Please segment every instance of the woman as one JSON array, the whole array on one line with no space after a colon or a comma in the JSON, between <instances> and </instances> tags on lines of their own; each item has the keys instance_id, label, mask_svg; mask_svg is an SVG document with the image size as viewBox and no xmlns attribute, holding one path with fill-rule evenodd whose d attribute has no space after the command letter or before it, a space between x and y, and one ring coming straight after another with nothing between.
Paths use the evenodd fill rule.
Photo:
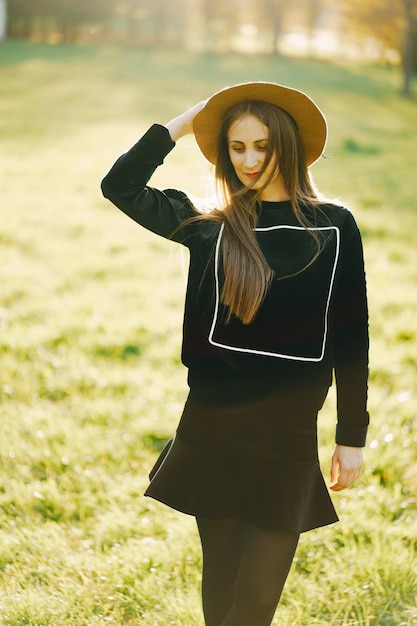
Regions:
<instances>
[{"instance_id":1,"label":"woman","mask_svg":"<svg viewBox=\"0 0 417 626\"><path fill-rule=\"evenodd\" d=\"M190 264L184 318L182 361L188 369L189 395L176 433L153 469L146 494L196 518L203 548L203 607L207 626L263 626L271 623L301 532L338 521L319 467L317 451L317 417L335 372L338 418L335 449L331 463L330 488L336 492L350 486L360 474L367 427L368 325L366 289L361 240L354 218L347 209L319 198L307 169L322 154L326 140L326 121L315 103L302 92L272 83L256 82L228 87L162 126L154 124L142 139L116 162L102 183L103 194L143 227L190 248ZM171 189L161 191L145 185L179 138L193 132L204 155L214 164L220 192L217 209L200 211L185 193Z\"/></svg>"}]
</instances>

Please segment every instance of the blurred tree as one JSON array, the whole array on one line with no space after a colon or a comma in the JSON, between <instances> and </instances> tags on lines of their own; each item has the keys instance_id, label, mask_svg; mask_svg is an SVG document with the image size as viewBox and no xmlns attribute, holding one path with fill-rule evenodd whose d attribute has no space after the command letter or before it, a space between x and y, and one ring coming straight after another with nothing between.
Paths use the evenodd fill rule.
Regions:
<instances>
[{"instance_id":1,"label":"blurred tree","mask_svg":"<svg viewBox=\"0 0 417 626\"><path fill-rule=\"evenodd\" d=\"M402 56L403 74L404 78L403 83L403 93L407 96L411 96L411 81L413 73L417 66L417 60L416 56L417 50L417 0L402 0L404 11L403 43L402 52Z\"/></svg>"},{"instance_id":2,"label":"blurred tree","mask_svg":"<svg viewBox=\"0 0 417 626\"><path fill-rule=\"evenodd\" d=\"M417 0L350 0L349 4L344 3L343 0L339 0L345 16L359 35L366 36L380 42L384 49L397 51L400 56L403 70L403 80L402 91L407 96L411 96L411 80L413 72L416 68L417 18Z\"/></svg>"},{"instance_id":3,"label":"blurred tree","mask_svg":"<svg viewBox=\"0 0 417 626\"><path fill-rule=\"evenodd\" d=\"M316 33L321 24L323 16L330 11L334 12L334 6L332 0L260 0L258 4L260 17L258 18L270 44L268 47L274 55L279 55L282 47L283 38L289 33L297 33L303 36L306 44L306 48L311 55L313 51Z\"/></svg>"},{"instance_id":4,"label":"blurred tree","mask_svg":"<svg viewBox=\"0 0 417 626\"><path fill-rule=\"evenodd\" d=\"M7 19L7 31L9 36L16 37L29 37L31 32L30 24L33 11L31 6L24 0L9 0L7 7L8 12Z\"/></svg>"},{"instance_id":5,"label":"blurred tree","mask_svg":"<svg viewBox=\"0 0 417 626\"><path fill-rule=\"evenodd\" d=\"M114 12L114 3L107 0L40 0L47 4L47 9L49 16L53 19L65 42L74 42L78 39L81 27L86 23L93 23L105 19Z\"/></svg>"},{"instance_id":6,"label":"blurred tree","mask_svg":"<svg viewBox=\"0 0 417 626\"><path fill-rule=\"evenodd\" d=\"M242 9L246 3L238 0L229 0L229 2L225 2L221 0L200 0L203 29L203 44L206 51L211 52L222 52L230 48L231 42L238 29L239 24L241 23Z\"/></svg>"},{"instance_id":7,"label":"blurred tree","mask_svg":"<svg viewBox=\"0 0 417 626\"><path fill-rule=\"evenodd\" d=\"M323 0L307 0L306 12L307 26L307 34L309 46L309 49L312 50L314 38L316 30L319 25L321 15L325 8Z\"/></svg>"},{"instance_id":8,"label":"blurred tree","mask_svg":"<svg viewBox=\"0 0 417 626\"><path fill-rule=\"evenodd\" d=\"M267 32L270 43L270 49L273 55L280 55L280 44L284 30L284 25L287 12L292 0L260 0L259 5L258 5L261 12L261 28Z\"/></svg>"},{"instance_id":9,"label":"blurred tree","mask_svg":"<svg viewBox=\"0 0 417 626\"><path fill-rule=\"evenodd\" d=\"M140 46L185 48L189 42L200 49L216 52L234 50L267 51L275 55L280 54L284 35L289 32L297 32L304 35L312 52L315 35L326 17L339 13L344 18L343 26L356 36L380 42L382 48L396 50L401 56L403 72L403 92L409 96L411 89L411 78L417 62L417 0L317 0L227 0L177 0L175 4L170 0L7 0L0 0L8 9L7 23L9 36L54 41L76 41L92 27L110 38Z\"/></svg>"},{"instance_id":10,"label":"blurred tree","mask_svg":"<svg viewBox=\"0 0 417 626\"><path fill-rule=\"evenodd\" d=\"M114 0L30 0L8 0L8 31L11 36L18 37L48 39L56 37L65 41L76 41L79 35L80 27L88 21L96 21L109 16L114 11Z\"/></svg>"},{"instance_id":11,"label":"blurred tree","mask_svg":"<svg viewBox=\"0 0 417 626\"><path fill-rule=\"evenodd\" d=\"M6 34L7 26L6 27L7 21L7 8L6 4L7 4L6 0L0 0L0 42L5 38Z\"/></svg>"},{"instance_id":12,"label":"blurred tree","mask_svg":"<svg viewBox=\"0 0 417 626\"><path fill-rule=\"evenodd\" d=\"M145 45L148 43L147 38L143 38L142 27L149 26L149 17L151 9L150 4L147 0L123 0L121 1L113 2L113 8L114 14L121 18L125 29L126 42L130 44Z\"/></svg>"},{"instance_id":13,"label":"blurred tree","mask_svg":"<svg viewBox=\"0 0 417 626\"><path fill-rule=\"evenodd\" d=\"M180 48L184 47L185 39L184 31L186 27L186 13L184 0L178 0L174 3L170 0L149 0L150 11L149 12L152 22L153 38L152 45L156 47L171 47Z\"/></svg>"}]
</instances>

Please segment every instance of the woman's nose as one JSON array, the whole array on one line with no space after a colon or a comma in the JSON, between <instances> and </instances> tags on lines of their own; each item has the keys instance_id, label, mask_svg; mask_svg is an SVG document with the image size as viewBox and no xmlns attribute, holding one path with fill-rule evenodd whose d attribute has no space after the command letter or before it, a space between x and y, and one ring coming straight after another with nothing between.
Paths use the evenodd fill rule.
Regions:
<instances>
[{"instance_id":1,"label":"woman's nose","mask_svg":"<svg viewBox=\"0 0 417 626\"><path fill-rule=\"evenodd\" d=\"M256 164L258 159L256 153L253 151L246 151L245 154L244 165L248 168L252 167Z\"/></svg>"}]
</instances>

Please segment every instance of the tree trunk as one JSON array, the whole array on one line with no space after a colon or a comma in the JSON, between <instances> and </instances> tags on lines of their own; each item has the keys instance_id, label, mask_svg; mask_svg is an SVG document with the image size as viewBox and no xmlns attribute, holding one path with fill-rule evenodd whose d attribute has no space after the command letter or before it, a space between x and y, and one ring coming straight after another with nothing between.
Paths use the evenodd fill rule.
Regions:
<instances>
[{"instance_id":1,"label":"tree trunk","mask_svg":"<svg viewBox=\"0 0 417 626\"><path fill-rule=\"evenodd\" d=\"M307 10L307 30L308 50L309 56L312 56L314 47L314 40L315 32L318 21L319 16L321 11L320 0L309 0L306 8Z\"/></svg>"},{"instance_id":2,"label":"tree trunk","mask_svg":"<svg viewBox=\"0 0 417 626\"><path fill-rule=\"evenodd\" d=\"M266 16L271 27L271 52L273 56L280 56L280 45L284 29L284 21L288 5L288 0L266 0L265 9L266 7Z\"/></svg>"},{"instance_id":3,"label":"tree trunk","mask_svg":"<svg viewBox=\"0 0 417 626\"><path fill-rule=\"evenodd\" d=\"M7 30L7 9L6 0L0 0L0 41L3 41L5 39Z\"/></svg>"},{"instance_id":4,"label":"tree trunk","mask_svg":"<svg viewBox=\"0 0 417 626\"><path fill-rule=\"evenodd\" d=\"M414 67L415 38L416 32L416 21L413 9L414 5L413 0L404 0L403 4L405 16L405 30L404 34L402 56L403 78L403 84L402 91L404 96L411 97L412 93L411 83Z\"/></svg>"}]
</instances>

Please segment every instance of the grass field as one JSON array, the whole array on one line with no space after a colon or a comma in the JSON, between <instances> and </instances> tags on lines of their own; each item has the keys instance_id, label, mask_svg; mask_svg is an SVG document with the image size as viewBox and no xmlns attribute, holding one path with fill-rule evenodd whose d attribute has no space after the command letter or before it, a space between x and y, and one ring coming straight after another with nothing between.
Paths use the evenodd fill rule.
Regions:
<instances>
[{"instance_id":1,"label":"grass field","mask_svg":"<svg viewBox=\"0 0 417 626\"><path fill-rule=\"evenodd\" d=\"M117 156L138 139L152 121L164 122L224 85L246 80L273 80L305 90L316 99L328 116L330 134L326 155L314 168L315 181L327 196L342 198L353 210L363 232L369 287L372 338L370 404L372 419L364 473L356 488L333 496L341 523L303 535L274 625L409 626L417 623L416 594L417 496L417 351L417 204L415 190L417 103L399 98L399 74L390 68L333 65L316 61L227 56L200 57L122 49L34 45L10 41L0 45L1 262L0 327L1 378L0 383L0 624L10 626L88 626L110 624L202 626L199 592L200 553L194 521L142 496L152 462L177 423L187 391L186 374L179 361L185 262L176 247L142 230L100 197L99 182ZM184 187L198 194L206 186L209 169L191 139L183 139L154 178L155 184ZM332 394L321 413L319 434L323 470L327 479L334 432L334 400Z\"/></svg>"}]
</instances>

